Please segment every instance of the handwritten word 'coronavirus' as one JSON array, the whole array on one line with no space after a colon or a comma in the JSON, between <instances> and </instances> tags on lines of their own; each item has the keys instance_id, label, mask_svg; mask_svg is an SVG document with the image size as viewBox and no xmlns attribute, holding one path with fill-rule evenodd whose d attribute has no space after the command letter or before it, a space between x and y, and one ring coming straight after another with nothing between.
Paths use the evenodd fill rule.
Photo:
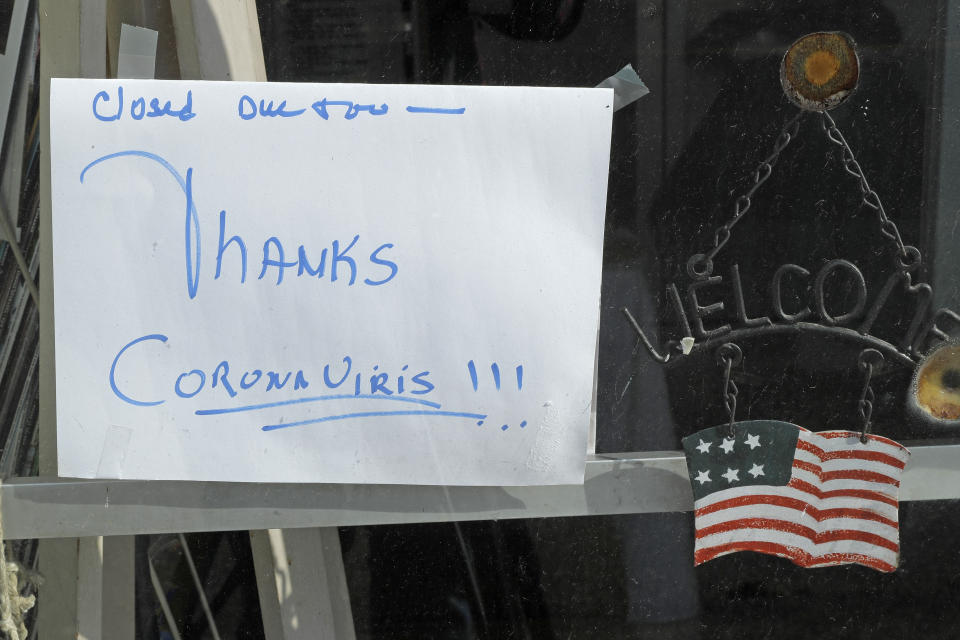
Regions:
<instances>
[{"instance_id":1,"label":"handwritten word 'coronavirus'","mask_svg":"<svg viewBox=\"0 0 960 640\"><path fill-rule=\"evenodd\" d=\"M311 393L338 391L336 398L350 397L365 398L391 398L396 401L405 396L424 396L433 391L436 386L429 380L430 370L415 371L405 364L393 373L382 370L379 364L365 370L356 365L349 354L337 362L328 363L309 372L302 368L276 370L263 367L233 367L227 358L216 360L209 366L196 367L188 365L172 375L165 385L150 392L142 390L136 393L122 387L116 369L136 365L137 360L156 355L156 347L166 344L170 338L163 334L149 334L134 339L119 349L112 362L109 373L109 385L115 396L127 404L143 407L157 406L171 399L190 399L198 396L223 399L236 398L242 394L262 393L286 389L295 393L279 403L292 404L298 402L296 393L307 389L313 380L317 382ZM202 415L237 412L238 408L197 411ZM419 404L438 405L432 402L417 400ZM266 405L254 405L245 409L260 408ZM321 396L330 399L334 396Z\"/></svg>"}]
</instances>

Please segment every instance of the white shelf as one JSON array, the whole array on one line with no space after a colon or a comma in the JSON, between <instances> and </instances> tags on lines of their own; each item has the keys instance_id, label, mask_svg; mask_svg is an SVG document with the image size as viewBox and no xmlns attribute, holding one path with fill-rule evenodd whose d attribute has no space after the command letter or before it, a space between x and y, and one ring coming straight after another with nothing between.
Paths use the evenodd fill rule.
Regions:
<instances>
[{"instance_id":1,"label":"white shelf","mask_svg":"<svg viewBox=\"0 0 960 640\"><path fill-rule=\"evenodd\" d=\"M691 511L692 497L685 462L681 452L647 452L590 456L587 462L584 485L533 487L443 487L395 485L270 484L115 480L76 480L46 477L13 479L2 485L0 503L6 539L75 537L180 532L365 525ZM960 499L960 445L916 445L911 447L912 455L901 486L901 500Z\"/></svg>"}]
</instances>

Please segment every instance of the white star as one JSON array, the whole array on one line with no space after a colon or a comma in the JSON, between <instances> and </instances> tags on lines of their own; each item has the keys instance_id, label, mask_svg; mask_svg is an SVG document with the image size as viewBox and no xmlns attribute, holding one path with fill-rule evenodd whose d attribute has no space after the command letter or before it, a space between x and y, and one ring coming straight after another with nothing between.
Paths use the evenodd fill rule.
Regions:
<instances>
[{"instance_id":1,"label":"white star","mask_svg":"<svg viewBox=\"0 0 960 640\"><path fill-rule=\"evenodd\" d=\"M764 475L763 469L763 465L754 464L748 472L751 475L755 478L759 477Z\"/></svg>"},{"instance_id":2,"label":"white star","mask_svg":"<svg viewBox=\"0 0 960 640\"><path fill-rule=\"evenodd\" d=\"M695 479L702 485L707 482L711 482L709 475L709 471L704 470L698 473L697 477Z\"/></svg>"},{"instance_id":3,"label":"white star","mask_svg":"<svg viewBox=\"0 0 960 640\"><path fill-rule=\"evenodd\" d=\"M703 453L707 453L712 443L704 442L701 438L696 448L699 451Z\"/></svg>"},{"instance_id":4,"label":"white star","mask_svg":"<svg viewBox=\"0 0 960 640\"><path fill-rule=\"evenodd\" d=\"M722 478L723 477L730 483L735 481L739 481L738 475L739 471L734 469L728 468L726 473L722 474Z\"/></svg>"},{"instance_id":5,"label":"white star","mask_svg":"<svg viewBox=\"0 0 960 640\"><path fill-rule=\"evenodd\" d=\"M748 434L748 436L745 441L746 445L750 447L752 450L756 448L761 446L759 440L759 436L753 435Z\"/></svg>"},{"instance_id":6,"label":"white star","mask_svg":"<svg viewBox=\"0 0 960 640\"><path fill-rule=\"evenodd\" d=\"M731 453L735 444L735 440L731 438L726 438L728 439L724 439L720 446L726 453Z\"/></svg>"}]
</instances>

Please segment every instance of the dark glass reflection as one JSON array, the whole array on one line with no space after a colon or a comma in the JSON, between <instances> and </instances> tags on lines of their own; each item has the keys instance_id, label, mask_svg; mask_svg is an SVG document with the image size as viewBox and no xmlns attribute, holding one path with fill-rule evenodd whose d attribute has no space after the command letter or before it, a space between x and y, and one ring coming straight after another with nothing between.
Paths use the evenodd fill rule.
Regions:
<instances>
[{"instance_id":1,"label":"dark glass reflection","mask_svg":"<svg viewBox=\"0 0 960 640\"><path fill-rule=\"evenodd\" d=\"M911 278L934 284L933 307L960 307L960 284L950 275L955 271L956 207L945 164L951 148L953 43L944 38L949 3L865 0L670 2L550 0L259 0L258 6L270 80L592 86L631 61L652 93L614 115L608 194L598 380L598 451L676 450L683 436L727 419L721 401L721 372L711 347L661 366L648 355L620 309L628 307L657 345L683 337L666 292L673 282L689 308L687 259L712 247L715 230L733 215L736 198L747 190L785 122L797 112L780 88L779 67L785 47L809 31L846 31L856 40L862 65L859 89L832 114L907 244L916 246L925 258ZM358 638L534 638L955 637L960 626L949 605L958 601L958 581L939 568L955 565L956 503L906 503L901 514L903 567L888 577L857 566L804 571L781 559L742 553L692 568L692 514L354 528L341 530ZM821 130L819 116L808 116L713 264L722 281L697 291L702 306L723 301L724 309L703 318L704 329L743 325L733 280L740 282L746 318L776 317L770 290L776 272L787 263L779 305L788 312L817 311L816 276L831 260L849 260L864 277L866 314L893 270L894 250L841 162L841 151ZM737 418L786 420L811 429L860 428L857 405L863 380L856 364L863 341L829 331L805 330L737 335L745 358L733 373L740 390ZM957 427L925 418L908 407L913 364L889 357L873 379L875 432L902 440L955 437ZM896 292L868 332L895 346L911 328L915 300ZM857 280L841 269L824 277L821 305L835 317L860 305Z\"/></svg>"}]
</instances>

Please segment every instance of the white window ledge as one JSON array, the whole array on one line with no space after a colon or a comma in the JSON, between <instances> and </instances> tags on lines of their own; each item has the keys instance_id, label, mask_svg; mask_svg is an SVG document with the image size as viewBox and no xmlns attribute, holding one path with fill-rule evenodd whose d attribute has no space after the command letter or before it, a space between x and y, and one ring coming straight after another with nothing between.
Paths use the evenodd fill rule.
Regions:
<instances>
[{"instance_id":1,"label":"white window ledge","mask_svg":"<svg viewBox=\"0 0 960 640\"><path fill-rule=\"evenodd\" d=\"M2 485L0 497L4 535L8 539L72 537L153 533L365 525L691 511L692 499L685 462L681 452L645 452L589 456L584 485L533 487L447 487L395 485L274 484L117 480L78 480L40 477L12 479ZM910 446L912 455L901 485L901 500L960 499L960 445L917 444Z\"/></svg>"}]
</instances>

